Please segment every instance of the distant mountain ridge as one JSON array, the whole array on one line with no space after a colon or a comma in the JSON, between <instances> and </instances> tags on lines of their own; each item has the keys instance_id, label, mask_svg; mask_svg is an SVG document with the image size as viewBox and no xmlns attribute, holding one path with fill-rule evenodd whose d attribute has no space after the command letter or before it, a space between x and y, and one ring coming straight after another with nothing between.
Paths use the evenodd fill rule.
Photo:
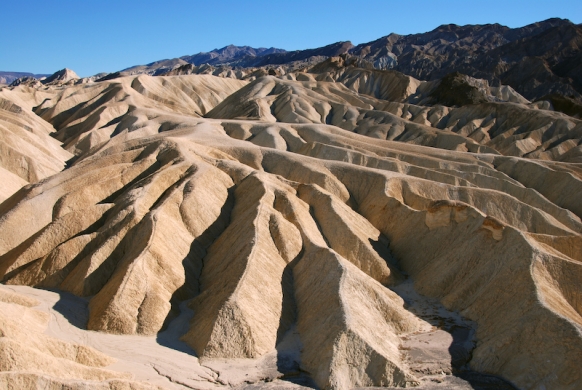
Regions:
<instances>
[{"instance_id":1,"label":"distant mountain ridge","mask_svg":"<svg viewBox=\"0 0 582 390\"><path fill-rule=\"evenodd\" d=\"M249 46L239 46L229 45L220 49L216 49L209 52L203 52L193 55L180 57L181 60L194 65L201 65L206 63L212 65L217 65L247 58L261 57L273 54L283 54L288 52L286 50L270 47L272 48L253 48Z\"/></svg>"},{"instance_id":2,"label":"distant mountain ridge","mask_svg":"<svg viewBox=\"0 0 582 390\"><path fill-rule=\"evenodd\" d=\"M262 55L255 58L244 58L240 60L232 62L230 65L244 67L258 67L270 65L281 65L296 61L304 61L313 57L332 57L348 53L355 46L349 41L342 41L318 48L288 52L279 52Z\"/></svg>"},{"instance_id":3,"label":"distant mountain ridge","mask_svg":"<svg viewBox=\"0 0 582 390\"><path fill-rule=\"evenodd\" d=\"M214 51L154 62L150 64L128 68L121 72L128 74L140 74L161 75L188 64L198 66L206 64L219 67L244 68L254 68L295 64L293 68L312 66L328 58L346 54L357 57L379 70L393 69L421 80L436 80L456 71L477 78L485 79L493 86L510 85L528 99L533 100L555 94L582 102L582 27L566 19L553 18L518 28L511 28L497 24L459 26L454 24L442 25L429 32L409 35L390 34L371 42L354 45L348 41L334 43L320 48L292 51L273 48L256 48L230 45Z\"/></svg>"},{"instance_id":4,"label":"distant mountain ridge","mask_svg":"<svg viewBox=\"0 0 582 390\"><path fill-rule=\"evenodd\" d=\"M287 64L297 61L303 61L313 58L318 62L327 58L344 54L349 52L354 46L350 41L334 43L320 48L291 51L275 48L254 48L247 46L237 46L231 45L208 52L203 52L188 56L183 56L178 58L156 61L146 65L140 65L131 67L120 71L131 74L144 73L155 75L161 74L187 64L198 66L206 64L216 66L228 65L234 67L247 68Z\"/></svg>"},{"instance_id":5,"label":"distant mountain ridge","mask_svg":"<svg viewBox=\"0 0 582 390\"><path fill-rule=\"evenodd\" d=\"M35 74L27 72L16 72L4 71L0 71L0 84L10 84L14 81L22 77L33 77L37 79L50 76L50 74Z\"/></svg>"},{"instance_id":6,"label":"distant mountain ridge","mask_svg":"<svg viewBox=\"0 0 582 390\"><path fill-rule=\"evenodd\" d=\"M516 29L510 29L501 25L461 26L449 25L440 27L426 34L417 34L395 38L386 37L369 45L360 45L351 52L366 59L373 58L378 51L385 48L397 56L398 62L393 69L422 80L434 80L456 71L478 78L486 79L493 85L507 84L513 87L528 99L536 99L548 93L559 93L566 96L582 97L582 87L580 67L578 59L582 48L582 28L567 20L557 19L548 20Z\"/></svg>"}]
</instances>

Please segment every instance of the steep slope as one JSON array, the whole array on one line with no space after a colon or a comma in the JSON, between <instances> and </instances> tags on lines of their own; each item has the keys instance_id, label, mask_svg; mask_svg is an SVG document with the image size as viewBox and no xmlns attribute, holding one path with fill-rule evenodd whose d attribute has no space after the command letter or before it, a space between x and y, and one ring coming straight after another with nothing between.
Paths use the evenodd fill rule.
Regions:
<instances>
[{"instance_id":1,"label":"steep slope","mask_svg":"<svg viewBox=\"0 0 582 390\"><path fill-rule=\"evenodd\" d=\"M5 200L23 186L29 183L33 183L62 170L65 166L66 161L74 156L61 148L61 143L49 136L56 131L51 125L36 116L32 111L32 107L45 97L50 95L22 88L20 93L4 89L0 91L0 137L2 141L0 145L0 179L2 183L0 190L0 202Z\"/></svg>"},{"instance_id":2,"label":"steep slope","mask_svg":"<svg viewBox=\"0 0 582 390\"><path fill-rule=\"evenodd\" d=\"M528 99L538 99L545 95L552 93L558 93L564 96L572 96L580 100L582 91L576 76L572 79L568 75L576 75L576 66L572 63L582 50L582 28L571 23L554 27L534 36L515 41L490 51L476 58L473 63L458 69L462 72L513 86ZM553 68L558 69L556 73Z\"/></svg>"},{"instance_id":3,"label":"steep slope","mask_svg":"<svg viewBox=\"0 0 582 390\"><path fill-rule=\"evenodd\" d=\"M162 107L170 111L186 113L190 115L202 115L231 93L246 83L241 81L195 76L178 79L153 79L144 76L106 85L102 84L79 85L66 90L57 88L51 89L27 84L0 90L0 129L2 136L0 159L0 169L3 185L0 191L0 200L6 199L24 185L35 182L62 170L70 159L109 138L123 114L138 107ZM57 87L72 80L73 74L66 69L51 76L45 84ZM37 114L51 119L51 124L40 118ZM160 98L160 90L165 97L170 90L170 98Z\"/></svg>"}]
</instances>

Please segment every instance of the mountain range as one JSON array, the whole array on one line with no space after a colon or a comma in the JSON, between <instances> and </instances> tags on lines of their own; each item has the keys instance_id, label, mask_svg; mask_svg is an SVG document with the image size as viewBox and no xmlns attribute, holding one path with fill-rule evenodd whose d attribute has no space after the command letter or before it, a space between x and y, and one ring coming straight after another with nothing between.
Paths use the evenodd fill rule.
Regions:
<instances>
[{"instance_id":1,"label":"mountain range","mask_svg":"<svg viewBox=\"0 0 582 390\"><path fill-rule=\"evenodd\" d=\"M248 46L238 47L232 45L206 53L201 53L169 60L157 61L144 66L136 66L125 69L121 74L163 74L181 65L190 64L197 66L205 64L235 68L250 68L282 66L302 61L312 65L328 57L348 54L369 62L372 67L383 70L393 69L421 80L429 81L439 79L452 72L459 72L475 78L485 79L493 86L510 85L530 101L557 94L582 102L582 27L567 20L554 18L519 28L510 28L497 24L457 26L453 24L441 26L427 33L407 35L392 34L373 41L355 46L350 42L339 42L319 48L288 52L281 49L254 49Z\"/></svg>"}]
</instances>

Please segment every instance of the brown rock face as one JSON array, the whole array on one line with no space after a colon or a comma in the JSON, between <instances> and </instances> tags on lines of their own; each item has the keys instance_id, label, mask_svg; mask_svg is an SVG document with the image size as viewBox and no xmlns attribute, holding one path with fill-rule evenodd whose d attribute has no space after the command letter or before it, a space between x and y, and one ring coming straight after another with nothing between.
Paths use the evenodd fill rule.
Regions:
<instances>
[{"instance_id":1,"label":"brown rock face","mask_svg":"<svg viewBox=\"0 0 582 390\"><path fill-rule=\"evenodd\" d=\"M317 71L260 77L252 82L206 75L130 76L79 85L35 87L21 85L0 91L0 113L21 146L29 168L13 163L12 152L5 152L3 169L22 179L0 206L0 299L0 384L114 388L245 386L295 388L307 385L328 389L428 386L435 382L458 389L481 383L499 387L579 389L582 384L578 363L582 357L582 227L579 191L582 187L582 125L580 120L528 102L512 90L461 76L461 88L474 87L487 101L455 107L426 105L440 86L394 72L335 67L329 62ZM61 318L43 301L49 293L16 284L57 291L88 312L76 329L49 325ZM43 177L33 167L53 167ZM131 345L153 344L139 351ZM52 141L41 148L40 136ZM54 339L42 333L47 326ZM63 341L69 332L79 336Z\"/></svg>"}]
</instances>

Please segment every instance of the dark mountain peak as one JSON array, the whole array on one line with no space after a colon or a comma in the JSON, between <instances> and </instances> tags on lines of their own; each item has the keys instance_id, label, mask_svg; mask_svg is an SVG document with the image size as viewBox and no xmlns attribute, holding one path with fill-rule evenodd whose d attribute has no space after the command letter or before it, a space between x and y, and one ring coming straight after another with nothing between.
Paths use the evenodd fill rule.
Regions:
<instances>
[{"instance_id":1,"label":"dark mountain peak","mask_svg":"<svg viewBox=\"0 0 582 390\"><path fill-rule=\"evenodd\" d=\"M236 46L232 44L219 49L215 49L209 52L203 52L193 55L180 57L180 59L194 65L200 65L206 63L213 65L216 65L229 63L248 57L255 57L268 54L277 53L285 53L285 50L271 47L272 48L255 48L248 46Z\"/></svg>"},{"instance_id":2,"label":"dark mountain peak","mask_svg":"<svg viewBox=\"0 0 582 390\"><path fill-rule=\"evenodd\" d=\"M469 104L476 104L488 102L487 94L488 85L486 81L472 78L459 72L452 72L441 79L437 88L431 93L431 97L440 104L448 106L463 106Z\"/></svg>"},{"instance_id":3,"label":"dark mountain peak","mask_svg":"<svg viewBox=\"0 0 582 390\"><path fill-rule=\"evenodd\" d=\"M567 19L555 18L551 18L546 20L538 22L532 23L523 27L513 29L509 29L504 35L504 38L509 41L513 41L533 36L555 27L568 25L572 25L571 21Z\"/></svg>"},{"instance_id":4,"label":"dark mountain peak","mask_svg":"<svg viewBox=\"0 0 582 390\"><path fill-rule=\"evenodd\" d=\"M333 43L329 45L316 49L311 49L319 54L317 55L331 56L335 56L346 53L355 46L350 41L338 41L340 42Z\"/></svg>"},{"instance_id":5,"label":"dark mountain peak","mask_svg":"<svg viewBox=\"0 0 582 390\"><path fill-rule=\"evenodd\" d=\"M254 59L246 59L233 64L235 65L245 67L259 66L276 65L284 64L297 61L305 61L311 58L318 57L320 62L322 57L332 57L347 53L355 46L349 41L339 41L323 47L303 50L298 50L290 52L278 53L264 54Z\"/></svg>"},{"instance_id":6,"label":"dark mountain peak","mask_svg":"<svg viewBox=\"0 0 582 390\"><path fill-rule=\"evenodd\" d=\"M504 60L519 61L526 57L538 57L548 61L553 66L564 58L575 56L582 48L582 29L575 25L569 22L555 24L551 27L541 31L536 34L532 34L511 42L496 49L491 54L501 56Z\"/></svg>"},{"instance_id":7,"label":"dark mountain peak","mask_svg":"<svg viewBox=\"0 0 582 390\"><path fill-rule=\"evenodd\" d=\"M219 49L215 49L210 52L215 52L221 54L227 53L232 54L234 54L242 52L249 53L253 53L262 50L262 48L260 48L256 49L249 46L236 46L232 44L231 44Z\"/></svg>"},{"instance_id":8,"label":"dark mountain peak","mask_svg":"<svg viewBox=\"0 0 582 390\"><path fill-rule=\"evenodd\" d=\"M549 18L545 20L539 22L535 22L524 27L535 26L541 26L545 25L550 27L554 27L560 25L573 24L569 19L563 18L553 17L555 18Z\"/></svg>"}]
</instances>

